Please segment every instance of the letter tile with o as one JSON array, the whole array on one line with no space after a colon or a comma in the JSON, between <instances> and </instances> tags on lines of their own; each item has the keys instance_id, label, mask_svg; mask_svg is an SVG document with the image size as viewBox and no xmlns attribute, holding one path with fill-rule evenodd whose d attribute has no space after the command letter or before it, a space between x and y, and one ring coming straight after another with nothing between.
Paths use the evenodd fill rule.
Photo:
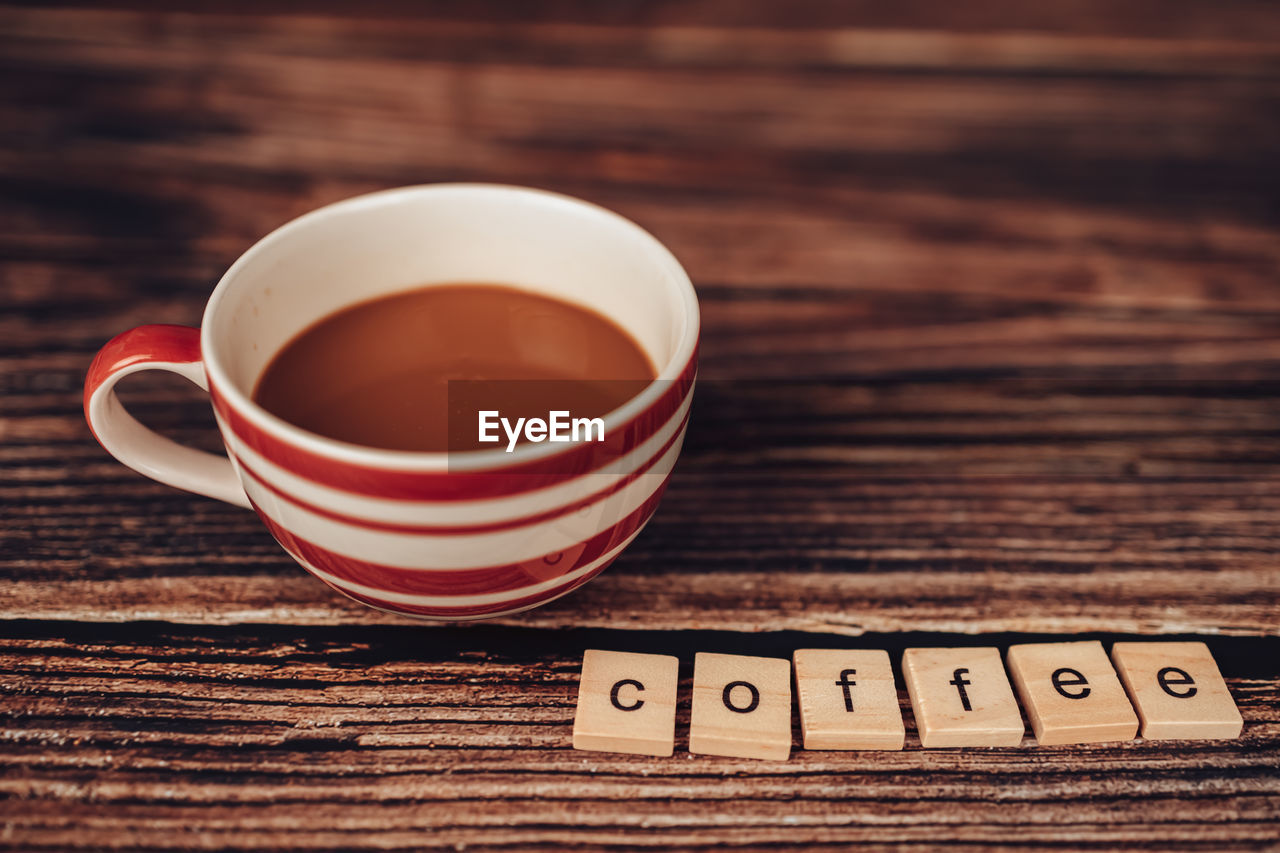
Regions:
<instances>
[{"instance_id":1,"label":"letter tile with o","mask_svg":"<svg viewBox=\"0 0 1280 853\"><path fill-rule=\"evenodd\" d=\"M792 735L791 694L791 662L784 659L705 653L696 653L695 660L689 748L690 753L735 757L786 760L790 755Z\"/></svg>"}]
</instances>

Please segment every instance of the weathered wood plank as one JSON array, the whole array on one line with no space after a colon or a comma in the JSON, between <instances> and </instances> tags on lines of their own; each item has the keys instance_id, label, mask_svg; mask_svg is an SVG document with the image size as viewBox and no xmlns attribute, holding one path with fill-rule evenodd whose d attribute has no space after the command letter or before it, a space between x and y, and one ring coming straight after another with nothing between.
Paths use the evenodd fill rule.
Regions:
<instances>
[{"instance_id":1,"label":"weathered wood plank","mask_svg":"<svg viewBox=\"0 0 1280 853\"><path fill-rule=\"evenodd\" d=\"M916 554L885 554L882 561L910 563L910 569L830 572L699 571L697 566L668 560L660 573L629 572L626 567L642 558L629 553L617 566L571 596L535 611L497 619L494 624L552 628L583 627L681 630L690 627L738 631L795 630L856 636L867 631L948 631L966 633L1001 631L1180 633L1276 636L1280 589L1273 566L1183 571L1166 567L1123 570L1096 568L1088 557L1066 573L990 568L968 572L920 570L930 562ZM235 563L183 556L126 558L153 577L117 580L3 581L0 586L5 612L31 618L115 621L162 620L185 623L388 624L403 621L341 598L280 555L266 570L250 563L250 574L222 574ZM748 564L757 558L750 546L718 558ZM185 570L193 573L173 578L164 575ZM804 558L818 563L820 554Z\"/></svg>"},{"instance_id":2,"label":"weathered wood plank","mask_svg":"<svg viewBox=\"0 0 1280 853\"><path fill-rule=\"evenodd\" d=\"M679 653L683 664L677 756L664 759L577 753L569 748L573 700L583 640L521 630L472 629L424 645L418 628L372 628L345 634L213 629L157 635L140 627L25 625L0 642L4 769L0 774L0 813L32 845L79 847L68 820L120 847L169 846L174 832L237 849L269 840L283 847L446 848L460 838L483 849L546 844L649 846L670 838L695 849L738 838L758 844L927 843L939 833L972 844L996 843L1015 826L1025 843L1194 849L1195 845L1259 843L1280 805L1275 746L1280 736L1280 687L1251 650L1259 641L1212 642L1247 722L1242 741L1040 748L1029 737L1016 749L921 751L910 725L906 752L846 754L798 751L780 763L698 757L686 754L691 650L725 641L725 635L602 632L585 642ZM777 655L818 638L795 635L755 640L750 651ZM1002 778L1010 795L995 800L974 790L976 779ZM951 644L956 638L936 636L909 640Z\"/></svg>"},{"instance_id":3,"label":"weathered wood plank","mask_svg":"<svg viewBox=\"0 0 1280 853\"><path fill-rule=\"evenodd\" d=\"M289 0L226 0L186 4L184 10L198 11L208 19L225 13L255 21L285 18L291 25L304 26L308 18L335 19L338 26L347 27L372 19L402 27L429 20L432 24L477 23L490 25L493 35L515 43L521 39L497 25L508 25L521 34L544 24L571 24L631 28L640 35L669 26L708 27L731 34L742 28L762 28L779 35L810 28L866 27L878 30L900 28L951 33L1062 33L1094 39L1107 37L1222 38L1236 42L1267 38L1279 26L1270 10L1248 0L1223 0L1209 9L1194 0L1140 1L1102 13L1088 0L1062 0L1029 6L1016 0L996 0L972 9L961 9L927 0L908 0L888 6L872 2L830 3L823 0L797 0L784 8L765 5L745 7L733 0L688 0L647 4L643 10L624 5L602 5L591 0L564 0L551 4L530 4L514 0L443 0L426 9L403 0L371 0L357 9L339 0L317 0L302 8ZM94 6L130 12L167 12L166 21L175 17L173 7L159 0L111 0ZM6 6L78 7L82 4L62 0L11 2Z\"/></svg>"}]
</instances>

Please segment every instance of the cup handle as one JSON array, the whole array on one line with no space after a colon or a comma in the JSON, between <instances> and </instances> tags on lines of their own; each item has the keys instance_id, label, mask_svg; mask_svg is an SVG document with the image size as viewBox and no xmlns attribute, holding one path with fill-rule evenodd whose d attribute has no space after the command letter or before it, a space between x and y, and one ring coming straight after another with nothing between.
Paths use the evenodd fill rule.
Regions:
<instances>
[{"instance_id":1,"label":"cup handle","mask_svg":"<svg viewBox=\"0 0 1280 853\"><path fill-rule=\"evenodd\" d=\"M249 501L229 458L183 446L147 428L130 415L118 399L114 387L123 376L145 370L165 370L181 375L207 392L208 384L201 357L199 329L180 325L159 324L138 327L118 335L101 348L89 368L84 387L84 412L91 431L105 450L126 466L165 484L248 508Z\"/></svg>"}]
</instances>

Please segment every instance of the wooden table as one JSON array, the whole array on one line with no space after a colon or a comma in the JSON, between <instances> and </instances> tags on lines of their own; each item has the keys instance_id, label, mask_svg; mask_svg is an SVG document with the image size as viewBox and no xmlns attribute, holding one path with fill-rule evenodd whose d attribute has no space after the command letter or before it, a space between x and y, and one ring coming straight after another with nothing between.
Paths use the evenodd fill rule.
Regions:
<instances>
[{"instance_id":1,"label":"wooden table","mask_svg":"<svg viewBox=\"0 0 1280 853\"><path fill-rule=\"evenodd\" d=\"M326 2L304 13L270 0L174 14L142 1L79 9L46 4L0 8L0 495L0 844L17 849L398 848L471 850L840 847L848 844L1183 849L1274 848L1280 838L1280 384L1280 13L1254 2L894 4L581 3L415 4ZM633 217L671 246L698 284L704 315L702 376L686 450L657 518L611 571L567 599L529 613L462 628L400 621L341 599L296 567L250 513L156 485L116 464L93 442L80 416L80 381L94 350L114 333L143 322L196 323L213 282L237 255L274 226L328 201L387 186L458 179L530 184L583 196ZM697 650L785 656L802 646L1006 645L1025 638L1201 637L1217 655L1247 722L1239 742L921 751L911 727L904 753L797 753L785 764L688 755L688 669ZM572 751L570 737L578 668L585 647L677 653L684 677L676 756L654 759ZM217 447L207 408L194 388L146 377L124 395L139 417L184 441Z\"/></svg>"}]
</instances>

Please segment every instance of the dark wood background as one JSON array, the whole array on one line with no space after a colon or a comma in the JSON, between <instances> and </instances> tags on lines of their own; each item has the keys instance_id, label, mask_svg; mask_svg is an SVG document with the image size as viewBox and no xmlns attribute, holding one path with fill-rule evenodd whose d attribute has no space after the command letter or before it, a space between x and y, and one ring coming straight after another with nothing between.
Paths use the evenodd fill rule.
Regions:
<instances>
[{"instance_id":1,"label":"dark wood background","mask_svg":"<svg viewBox=\"0 0 1280 853\"><path fill-rule=\"evenodd\" d=\"M675 849L891 846L1225 849L1275 848L1280 834L1280 165L1280 9L1257 2L783 2L323 3L243 2L172 13L156 2L0 7L0 846L22 849ZM703 373L686 450L659 515L612 570L569 598L530 613L464 628L405 622L344 601L294 566L250 513L156 485L114 463L92 440L80 416L80 381L97 346L140 322L196 323L213 282L237 255L274 226L326 202L393 185L454 180L524 183L580 195L631 216L671 246L697 282L704 312ZM785 764L688 756L684 705L673 759L573 752L569 740L580 655L585 647L678 653L688 674L695 650L784 655L801 646L1003 645L1029 637L1203 637L1218 657L1247 722L1240 742L922 751L912 734L905 753L797 753ZM125 390L142 419L188 442L217 446L206 404L181 382L148 377Z\"/></svg>"}]
</instances>

